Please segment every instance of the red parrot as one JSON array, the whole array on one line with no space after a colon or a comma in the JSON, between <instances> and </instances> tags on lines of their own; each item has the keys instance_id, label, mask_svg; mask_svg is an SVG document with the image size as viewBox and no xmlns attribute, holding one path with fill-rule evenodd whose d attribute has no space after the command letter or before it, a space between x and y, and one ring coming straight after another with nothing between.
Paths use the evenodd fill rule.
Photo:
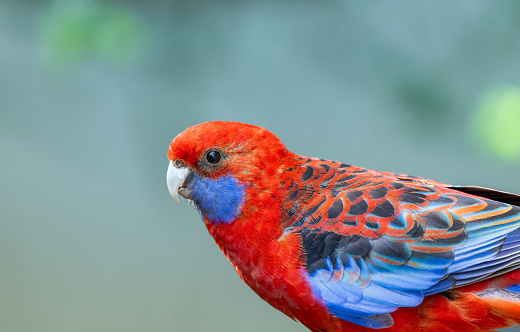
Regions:
<instances>
[{"instance_id":1,"label":"red parrot","mask_svg":"<svg viewBox=\"0 0 520 332\"><path fill-rule=\"evenodd\" d=\"M191 202L199 212L209 232L244 282L269 304L313 331L371 331L378 328L387 331L486 331L520 324L520 196L479 187L454 186L406 175L375 171L328 160L300 156L288 151L278 138L264 128L235 122L214 121L190 127L176 137L169 145L167 183L171 195L178 201L178 194Z\"/></svg>"}]
</instances>

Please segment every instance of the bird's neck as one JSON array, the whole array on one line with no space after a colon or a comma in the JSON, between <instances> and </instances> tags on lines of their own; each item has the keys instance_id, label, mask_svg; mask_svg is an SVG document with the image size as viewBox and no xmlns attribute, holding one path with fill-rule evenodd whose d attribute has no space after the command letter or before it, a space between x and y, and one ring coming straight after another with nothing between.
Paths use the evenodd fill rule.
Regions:
<instances>
[{"instance_id":1,"label":"bird's neck","mask_svg":"<svg viewBox=\"0 0 520 332\"><path fill-rule=\"evenodd\" d=\"M226 224L213 223L204 217L204 221L209 232L217 244L233 265L243 271L251 270L260 264L262 260L269 259L269 248L276 247L283 234L285 225L282 221L284 219L282 207L284 196L282 189L283 183L288 181L286 169L294 166L295 158L291 158L286 160L271 172L258 174L247 186L245 193L244 202L239 216L231 222Z\"/></svg>"}]
</instances>

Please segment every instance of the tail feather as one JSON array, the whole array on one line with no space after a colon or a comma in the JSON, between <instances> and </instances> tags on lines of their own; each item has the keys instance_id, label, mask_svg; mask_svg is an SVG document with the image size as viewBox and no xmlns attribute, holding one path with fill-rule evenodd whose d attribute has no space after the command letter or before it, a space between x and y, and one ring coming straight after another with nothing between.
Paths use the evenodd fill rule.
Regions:
<instances>
[{"instance_id":1,"label":"tail feather","mask_svg":"<svg viewBox=\"0 0 520 332\"><path fill-rule=\"evenodd\" d=\"M426 297L423 303L417 307L404 307L399 309L391 314L394 320L394 326L380 331L397 332L475 332L494 332L498 329L520 325L520 297L507 295L501 291L494 294L489 292L478 294L471 292L452 292L449 297L437 294ZM367 332L375 330L353 324L342 320L340 329L334 329L330 331Z\"/></svg>"},{"instance_id":2,"label":"tail feather","mask_svg":"<svg viewBox=\"0 0 520 332\"><path fill-rule=\"evenodd\" d=\"M435 331L435 329L445 331L490 331L511 326L520 325L520 298L506 295L503 291L493 293L487 293L480 295L472 293L460 293L452 300L437 295L431 297L433 301L422 310L424 316L421 331ZM429 311L427 306L431 306ZM435 324L435 325L430 324L429 321Z\"/></svg>"},{"instance_id":3,"label":"tail feather","mask_svg":"<svg viewBox=\"0 0 520 332\"><path fill-rule=\"evenodd\" d=\"M516 322L516 325L520 324L520 302L516 302L509 300L502 299L496 298L491 298L486 300L493 308L493 312L500 316L507 318L510 321Z\"/></svg>"}]
</instances>

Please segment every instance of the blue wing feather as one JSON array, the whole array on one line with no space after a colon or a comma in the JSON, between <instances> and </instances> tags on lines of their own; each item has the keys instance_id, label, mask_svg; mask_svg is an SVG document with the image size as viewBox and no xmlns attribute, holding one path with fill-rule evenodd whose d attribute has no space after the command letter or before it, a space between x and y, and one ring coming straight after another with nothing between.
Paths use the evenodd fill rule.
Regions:
<instances>
[{"instance_id":1,"label":"blue wing feather","mask_svg":"<svg viewBox=\"0 0 520 332\"><path fill-rule=\"evenodd\" d=\"M353 235L339 238L337 233L303 229L302 234L304 249L313 260L322 259L323 263L312 262L313 269L307 269L307 278L316 296L324 301L331 313L338 317L366 327L377 328L390 327L393 323L390 313L401 307L411 307L419 305L426 296L479 281L517 268L520 264L520 208L481 198L467 196L453 192L447 198L436 201L457 202L446 210L438 211L439 204L425 205L415 211L406 211L397 217L396 225L402 224L406 230L407 214L411 213L417 225L424 228L425 234L434 229L439 234L448 234L437 238L430 236L400 238L385 236L369 239ZM422 234L423 230L411 227L409 232ZM462 207L471 212L461 213ZM479 207L479 212L470 210ZM323 250L316 255L318 249Z\"/></svg>"}]
</instances>

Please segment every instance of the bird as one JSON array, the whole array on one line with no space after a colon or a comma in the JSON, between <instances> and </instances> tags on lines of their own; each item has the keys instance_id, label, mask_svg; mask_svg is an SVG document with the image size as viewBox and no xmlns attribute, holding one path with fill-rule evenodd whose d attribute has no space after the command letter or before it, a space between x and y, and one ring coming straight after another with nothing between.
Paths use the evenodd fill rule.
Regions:
<instances>
[{"instance_id":1,"label":"bird","mask_svg":"<svg viewBox=\"0 0 520 332\"><path fill-rule=\"evenodd\" d=\"M290 152L276 135L261 127L231 121L209 121L189 127L174 138L168 148L167 188L176 201L181 197L188 200L198 211L209 233L241 278L258 296L283 313L313 331L339 332L344 331L490 331L520 324L520 195L474 186L456 186L403 174L382 172L324 159L303 156Z\"/></svg>"}]
</instances>

